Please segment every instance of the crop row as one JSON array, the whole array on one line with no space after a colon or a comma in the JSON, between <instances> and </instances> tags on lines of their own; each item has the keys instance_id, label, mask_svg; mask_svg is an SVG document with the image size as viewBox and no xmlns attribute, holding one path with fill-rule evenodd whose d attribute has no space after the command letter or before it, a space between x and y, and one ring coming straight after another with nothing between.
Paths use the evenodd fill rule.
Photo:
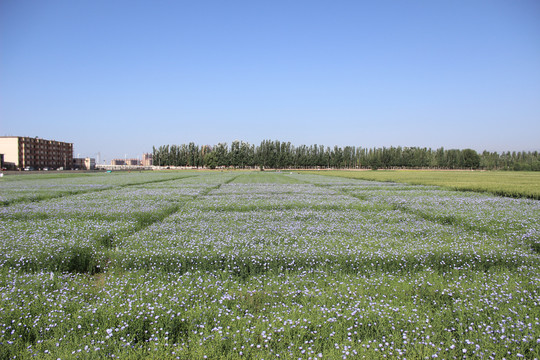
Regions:
<instances>
[{"instance_id":1,"label":"crop row","mask_svg":"<svg viewBox=\"0 0 540 360\"><path fill-rule=\"evenodd\" d=\"M130 173L124 174L108 173L86 174L83 176L49 176L43 175L43 178L33 176L21 175L12 175L4 177L0 183L0 205L7 205L19 202L44 200L61 196L70 195L139 184L147 184L151 182L161 182L186 177L196 176L196 173L184 173L180 174L163 172L165 173Z\"/></svg>"},{"instance_id":2,"label":"crop row","mask_svg":"<svg viewBox=\"0 0 540 360\"><path fill-rule=\"evenodd\" d=\"M0 265L25 269L76 270L80 262L80 271L97 271L107 264L128 270L142 268L184 272L192 268L215 270L233 267L243 276L252 272L291 270L323 265L355 271L375 266L383 269L402 270L471 266L477 268L500 266L516 267L535 262L540 239L540 207L536 201L499 198L480 194L450 192L429 188L400 186L393 189L386 184L357 183L253 184L234 183L234 174L206 175L208 182L193 178L111 189L36 202L16 204L0 208L3 224L0 228L2 256ZM321 181L305 175L304 181Z\"/></svg>"},{"instance_id":3,"label":"crop row","mask_svg":"<svg viewBox=\"0 0 540 360\"><path fill-rule=\"evenodd\" d=\"M539 276L538 267L521 267L517 272L495 271L479 272L454 270L441 273L430 270L411 273L374 272L350 274L314 269L285 274L260 274L242 280L226 271L195 271L182 274L144 271L89 275L5 272L0 283L0 357L5 358L26 358L49 355L60 359L117 357L124 358L143 357L175 359L235 358L384 358L418 359L427 357L456 358L538 358L540 341Z\"/></svg>"},{"instance_id":4,"label":"crop row","mask_svg":"<svg viewBox=\"0 0 540 360\"><path fill-rule=\"evenodd\" d=\"M24 200L0 207L0 358L154 358L158 359L365 358L423 359L428 358L540 358L540 205L538 201L503 198L482 194L445 191L435 187L370 182L313 175L215 172L180 178L154 178L145 174L139 183L126 179L112 185L103 180L104 189L29 202Z\"/></svg>"}]
</instances>

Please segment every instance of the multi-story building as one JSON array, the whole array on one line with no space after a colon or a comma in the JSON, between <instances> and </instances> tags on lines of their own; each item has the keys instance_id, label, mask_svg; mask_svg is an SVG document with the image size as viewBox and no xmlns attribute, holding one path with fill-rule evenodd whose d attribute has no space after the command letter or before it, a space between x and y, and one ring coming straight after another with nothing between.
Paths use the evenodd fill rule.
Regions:
<instances>
[{"instance_id":1,"label":"multi-story building","mask_svg":"<svg viewBox=\"0 0 540 360\"><path fill-rule=\"evenodd\" d=\"M137 166L141 165L139 159L115 159L111 160L111 165L120 165L133 166Z\"/></svg>"},{"instance_id":2,"label":"multi-story building","mask_svg":"<svg viewBox=\"0 0 540 360\"><path fill-rule=\"evenodd\" d=\"M59 141L28 137L10 136L0 136L0 153L4 153L4 160L6 164L20 169L29 168L39 169L46 168L58 168L71 169L73 162L73 144Z\"/></svg>"},{"instance_id":3,"label":"multi-story building","mask_svg":"<svg viewBox=\"0 0 540 360\"><path fill-rule=\"evenodd\" d=\"M90 170L94 170L96 167L96 159L94 158L85 158L85 169Z\"/></svg>"},{"instance_id":4,"label":"multi-story building","mask_svg":"<svg viewBox=\"0 0 540 360\"><path fill-rule=\"evenodd\" d=\"M86 157L88 158L74 158L73 161L73 167L77 169L90 170L94 170L96 165L96 162L94 158L90 158Z\"/></svg>"},{"instance_id":5,"label":"multi-story building","mask_svg":"<svg viewBox=\"0 0 540 360\"><path fill-rule=\"evenodd\" d=\"M73 158L73 168L76 169L83 169L84 167L84 158Z\"/></svg>"},{"instance_id":6,"label":"multi-story building","mask_svg":"<svg viewBox=\"0 0 540 360\"><path fill-rule=\"evenodd\" d=\"M126 161L126 165L131 166L137 166L141 165L139 159L127 159Z\"/></svg>"},{"instance_id":7,"label":"multi-story building","mask_svg":"<svg viewBox=\"0 0 540 360\"><path fill-rule=\"evenodd\" d=\"M126 161L123 159L115 159L111 160L111 165L126 165Z\"/></svg>"},{"instance_id":8,"label":"multi-story building","mask_svg":"<svg viewBox=\"0 0 540 360\"><path fill-rule=\"evenodd\" d=\"M142 165L145 166L152 166L153 164L153 155L150 153L143 153L142 161Z\"/></svg>"}]
</instances>

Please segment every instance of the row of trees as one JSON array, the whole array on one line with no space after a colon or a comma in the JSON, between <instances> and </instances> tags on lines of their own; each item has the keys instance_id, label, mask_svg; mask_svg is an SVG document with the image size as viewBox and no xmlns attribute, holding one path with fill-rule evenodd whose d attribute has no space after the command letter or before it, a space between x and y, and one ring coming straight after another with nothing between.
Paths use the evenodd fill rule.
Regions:
<instances>
[{"instance_id":1,"label":"row of trees","mask_svg":"<svg viewBox=\"0 0 540 360\"><path fill-rule=\"evenodd\" d=\"M219 167L252 168L256 167L284 169L297 168L366 168L379 169L414 168L451 169L522 170L540 171L540 154L536 152L505 152L501 153L484 151L480 154L471 149L459 150L455 149L447 150L443 148L436 149L413 147L366 148L350 146L332 148L321 145L305 145L295 146L288 142L265 140L258 146L241 141L233 141L230 146L226 143L220 143L214 146L200 146L193 143L178 145L167 145L152 148L154 165L167 166L178 166L215 168Z\"/></svg>"}]
</instances>

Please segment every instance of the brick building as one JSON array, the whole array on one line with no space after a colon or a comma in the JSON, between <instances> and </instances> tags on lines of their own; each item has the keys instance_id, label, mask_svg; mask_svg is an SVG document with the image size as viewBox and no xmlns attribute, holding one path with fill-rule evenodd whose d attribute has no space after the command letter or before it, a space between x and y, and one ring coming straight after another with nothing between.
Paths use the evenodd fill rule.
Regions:
<instances>
[{"instance_id":1,"label":"brick building","mask_svg":"<svg viewBox=\"0 0 540 360\"><path fill-rule=\"evenodd\" d=\"M41 169L46 167L55 169L58 168L71 169L73 162L73 144L59 141L43 139L37 137L33 138L29 137L9 136L0 136L0 153L4 154L4 158L5 166L9 166L20 169L28 168Z\"/></svg>"}]
</instances>

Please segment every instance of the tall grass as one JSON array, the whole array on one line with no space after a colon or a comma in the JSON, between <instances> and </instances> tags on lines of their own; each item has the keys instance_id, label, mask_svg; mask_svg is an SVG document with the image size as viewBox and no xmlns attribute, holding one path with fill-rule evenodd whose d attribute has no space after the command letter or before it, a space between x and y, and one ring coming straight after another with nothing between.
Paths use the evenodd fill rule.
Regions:
<instances>
[{"instance_id":1,"label":"tall grass","mask_svg":"<svg viewBox=\"0 0 540 360\"><path fill-rule=\"evenodd\" d=\"M422 185L434 185L456 190L465 191L487 192L498 195L510 197L521 198L540 199L540 172L517 172L495 171L446 171L424 170L388 170L366 171L355 171L331 170L329 171L302 171L302 173L307 173L330 176L336 176L354 179L395 182Z\"/></svg>"}]
</instances>

